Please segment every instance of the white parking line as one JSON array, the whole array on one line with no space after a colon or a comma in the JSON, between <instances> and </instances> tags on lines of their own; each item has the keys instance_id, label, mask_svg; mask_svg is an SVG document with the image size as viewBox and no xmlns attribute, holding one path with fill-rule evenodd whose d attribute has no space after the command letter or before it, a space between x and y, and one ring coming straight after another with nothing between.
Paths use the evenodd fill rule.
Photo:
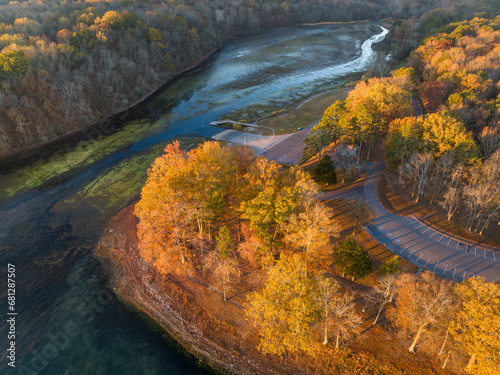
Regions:
<instances>
[{"instance_id":1,"label":"white parking line","mask_svg":"<svg viewBox=\"0 0 500 375\"><path fill-rule=\"evenodd\" d=\"M429 257L429 258L425 264L424 267L427 266L428 262L430 261L431 257Z\"/></svg>"},{"instance_id":2,"label":"white parking line","mask_svg":"<svg viewBox=\"0 0 500 375\"><path fill-rule=\"evenodd\" d=\"M443 275L444 275L448 266L448 263L443 271Z\"/></svg>"},{"instance_id":3,"label":"white parking line","mask_svg":"<svg viewBox=\"0 0 500 375\"><path fill-rule=\"evenodd\" d=\"M447 245L448 247L452 239L450 238L448 243Z\"/></svg>"},{"instance_id":4,"label":"white parking line","mask_svg":"<svg viewBox=\"0 0 500 375\"><path fill-rule=\"evenodd\" d=\"M454 269L453 277L452 277L454 280L456 270L457 268Z\"/></svg>"},{"instance_id":5,"label":"white parking line","mask_svg":"<svg viewBox=\"0 0 500 375\"><path fill-rule=\"evenodd\" d=\"M456 249L458 249L458 247L460 243L460 242L457 241L457 244Z\"/></svg>"},{"instance_id":6,"label":"white parking line","mask_svg":"<svg viewBox=\"0 0 500 375\"><path fill-rule=\"evenodd\" d=\"M410 255L411 258L411 255L414 255L412 254L418 250L414 250Z\"/></svg>"},{"instance_id":7,"label":"white parking line","mask_svg":"<svg viewBox=\"0 0 500 375\"><path fill-rule=\"evenodd\" d=\"M438 261L435 266L434 268L434 272L436 268L440 261Z\"/></svg>"},{"instance_id":8,"label":"white parking line","mask_svg":"<svg viewBox=\"0 0 500 375\"><path fill-rule=\"evenodd\" d=\"M444 236L443 234L438 241L439 243L441 240Z\"/></svg>"},{"instance_id":9,"label":"white parking line","mask_svg":"<svg viewBox=\"0 0 500 375\"><path fill-rule=\"evenodd\" d=\"M436 234L438 233L436 232L435 232L429 237L431 238Z\"/></svg>"},{"instance_id":10,"label":"white parking line","mask_svg":"<svg viewBox=\"0 0 500 375\"><path fill-rule=\"evenodd\" d=\"M428 232L427 231L431 229L429 228L428 228L423 232L422 233Z\"/></svg>"},{"instance_id":11,"label":"white parking line","mask_svg":"<svg viewBox=\"0 0 500 375\"><path fill-rule=\"evenodd\" d=\"M417 229L421 227L422 226L424 225L422 224L418 226L414 229Z\"/></svg>"},{"instance_id":12,"label":"white parking line","mask_svg":"<svg viewBox=\"0 0 500 375\"><path fill-rule=\"evenodd\" d=\"M475 246L475 255L477 255L477 246Z\"/></svg>"},{"instance_id":13,"label":"white parking line","mask_svg":"<svg viewBox=\"0 0 500 375\"><path fill-rule=\"evenodd\" d=\"M416 261L417 264L423 254L420 254L420 255Z\"/></svg>"},{"instance_id":14,"label":"white parking line","mask_svg":"<svg viewBox=\"0 0 500 375\"><path fill-rule=\"evenodd\" d=\"M466 271L464 271L463 280L465 280L465 277Z\"/></svg>"}]
</instances>

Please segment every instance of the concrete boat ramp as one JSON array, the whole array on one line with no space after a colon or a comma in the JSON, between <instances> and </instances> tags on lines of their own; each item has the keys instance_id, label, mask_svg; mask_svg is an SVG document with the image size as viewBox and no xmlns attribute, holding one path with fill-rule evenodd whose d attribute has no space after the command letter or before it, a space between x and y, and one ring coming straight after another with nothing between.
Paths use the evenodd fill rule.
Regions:
<instances>
[{"instance_id":1,"label":"concrete boat ramp","mask_svg":"<svg viewBox=\"0 0 500 375\"><path fill-rule=\"evenodd\" d=\"M268 136L260 135L244 132L233 130L226 130L212 137L213 139L221 141L225 141L241 145L245 145L253 149L256 155L260 155L264 153L276 145L293 135L293 134L280 135L276 136Z\"/></svg>"},{"instance_id":2,"label":"concrete boat ramp","mask_svg":"<svg viewBox=\"0 0 500 375\"><path fill-rule=\"evenodd\" d=\"M291 134L272 136L266 136L233 130L226 130L212 137L214 140L221 140L233 143L247 146L253 149L256 155L262 155L271 160L286 164L295 165L301 161L303 151L305 146L304 139L309 135L312 128L316 123L314 123L302 130Z\"/></svg>"}]
</instances>

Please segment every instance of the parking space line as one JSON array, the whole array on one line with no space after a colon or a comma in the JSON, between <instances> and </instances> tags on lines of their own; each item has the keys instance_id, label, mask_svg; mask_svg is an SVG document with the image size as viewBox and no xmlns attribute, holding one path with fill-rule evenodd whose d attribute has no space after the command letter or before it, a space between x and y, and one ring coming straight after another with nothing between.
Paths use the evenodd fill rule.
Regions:
<instances>
[{"instance_id":1,"label":"parking space line","mask_svg":"<svg viewBox=\"0 0 500 375\"><path fill-rule=\"evenodd\" d=\"M431 238L436 234L438 233L436 232L435 232L429 237Z\"/></svg>"},{"instance_id":2,"label":"parking space line","mask_svg":"<svg viewBox=\"0 0 500 375\"><path fill-rule=\"evenodd\" d=\"M438 261L435 266L433 270L435 271L436 268L440 262L441 261Z\"/></svg>"},{"instance_id":3,"label":"parking space line","mask_svg":"<svg viewBox=\"0 0 500 375\"><path fill-rule=\"evenodd\" d=\"M443 234L438 241L439 243L441 240L444 236Z\"/></svg>"},{"instance_id":4,"label":"parking space line","mask_svg":"<svg viewBox=\"0 0 500 375\"><path fill-rule=\"evenodd\" d=\"M447 245L448 247L452 239L450 238L448 243Z\"/></svg>"}]
</instances>

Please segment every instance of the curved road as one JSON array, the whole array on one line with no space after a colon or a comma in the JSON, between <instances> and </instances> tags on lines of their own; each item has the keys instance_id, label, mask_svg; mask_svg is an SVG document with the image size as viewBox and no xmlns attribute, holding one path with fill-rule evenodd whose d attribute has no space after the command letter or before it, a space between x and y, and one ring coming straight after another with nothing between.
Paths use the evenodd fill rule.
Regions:
<instances>
[{"instance_id":1,"label":"curved road","mask_svg":"<svg viewBox=\"0 0 500 375\"><path fill-rule=\"evenodd\" d=\"M349 189L324 193L319 199L356 199L365 202L372 210L375 218L371 224L365 229L373 238L394 253L406 259L420 268L429 270L440 276L452 279L458 282L475 275L484 277L486 281L500 281L500 253L495 253L488 247L470 242L467 244L460 239L435 229L421 221L412 217L400 216L391 213L384 208L377 197L376 188L379 177L385 168L384 163L380 162L370 171L364 181Z\"/></svg>"}]
</instances>

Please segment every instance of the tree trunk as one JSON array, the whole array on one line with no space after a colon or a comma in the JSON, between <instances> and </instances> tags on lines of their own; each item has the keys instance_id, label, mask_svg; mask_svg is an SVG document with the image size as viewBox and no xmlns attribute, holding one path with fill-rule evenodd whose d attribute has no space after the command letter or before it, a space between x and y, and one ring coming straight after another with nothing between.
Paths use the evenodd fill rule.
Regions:
<instances>
[{"instance_id":1,"label":"tree trunk","mask_svg":"<svg viewBox=\"0 0 500 375\"><path fill-rule=\"evenodd\" d=\"M449 327L446 332L445 338L440 350L438 354L439 355L441 355L445 347L447 340L449 331Z\"/></svg>"},{"instance_id":2,"label":"tree trunk","mask_svg":"<svg viewBox=\"0 0 500 375\"><path fill-rule=\"evenodd\" d=\"M418 331L411 346L409 348L409 352L414 353L414 349L424 329L424 326L420 326Z\"/></svg>"},{"instance_id":3,"label":"tree trunk","mask_svg":"<svg viewBox=\"0 0 500 375\"><path fill-rule=\"evenodd\" d=\"M323 345L327 345L328 343L328 324L326 323L325 322L324 338Z\"/></svg>"},{"instance_id":4,"label":"tree trunk","mask_svg":"<svg viewBox=\"0 0 500 375\"><path fill-rule=\"evenodd\" d=\"M382 306L380 306L375 320L373 324L373 325L377 325L376 324L379 318L381 312L385 304L386 303L382 304L380 305Z\"/></svg>"},{"instance_id":5,"label":"tree trunk","mask_svg":"<svg viewBox=\"0 0 500 375\"><path fill-rule=\"evenodd\" d=\"M359 147L358 154L357 163L359 166L360 158L361 150L362 146L362 142L360 142Z\"/></svg>"},{"instance_id":6,"label":"tree trunk","mask_svg":"<svg viewBox=\"0 0 500 375\"><path fill-rule=\"evenodd\" d=\"M340 337L340 329L337 333L336 342L336 349L340 348L339 347Z\"/></svg>"},{"instance_id":7,"label":"tree trunk","mask_svg":"<svg viewBox=\"0 0 500 375\"><path fill-rule=\"evenodd\" d=\"M446 366L450 355L451 351L449 351L446 358L445 359L445 360L441 368L444 369L445 369Z\"/></svg>"},{"instance_id":8,"label":"tree trunk","mask_svg":"<svg viewBox=\"0 0 500 375\"><path fill-rule=\"evenodd\" d=\"M476 357L475 354L473 354L470 359L466 367L466 371L469 372L473 371L472 370L472 366L474 365Z\"/></svg>"}]
</instances>

